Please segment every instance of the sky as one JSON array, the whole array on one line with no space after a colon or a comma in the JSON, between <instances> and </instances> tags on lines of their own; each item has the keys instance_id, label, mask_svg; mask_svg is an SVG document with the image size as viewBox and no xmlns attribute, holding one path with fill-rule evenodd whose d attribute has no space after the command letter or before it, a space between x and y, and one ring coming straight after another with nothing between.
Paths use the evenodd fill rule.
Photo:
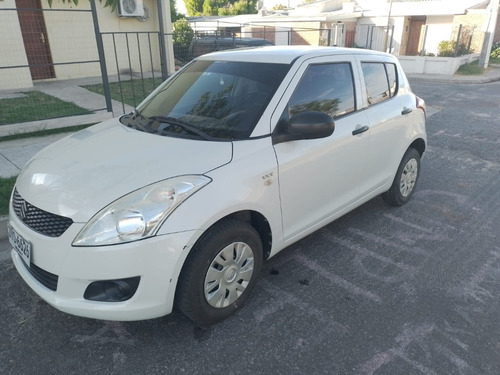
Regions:
<instances>
[{"instance_id":1,"label":"sky","mask_svg":"<svg viewBox=\"0 0 500 375\"><path fill-rule=\"evenodd\" d=\"M186 10L185 8L184 1L182 0L175 0L176 6L176 10L177 8L178 13L186 14Z\"/></svg>"}]
</instances>

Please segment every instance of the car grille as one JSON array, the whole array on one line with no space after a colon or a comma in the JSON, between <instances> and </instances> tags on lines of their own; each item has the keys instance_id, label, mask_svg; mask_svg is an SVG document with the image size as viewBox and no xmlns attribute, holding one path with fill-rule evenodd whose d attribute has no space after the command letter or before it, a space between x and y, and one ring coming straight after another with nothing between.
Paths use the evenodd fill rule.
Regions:
<instances>
[{"instance_id":1,"label":"car grille","mask_svg":"<svg viewBox=\"0 0 500 375\"><path fill-rule=\"evenodd\" d=\"M13 209L19 219L27 226L38 233L51 237L60 237L73 223L72 219L50 213L40 209L34 206L22 198L15 188L13 196Z\"/></svg>"},{"instance_id":2,"label":"car grille","mask_svg":"<svg viewBox=\"0 0 500 375\"><path fill-rule=\"evenodd\" d=\"M57 291L58 280L58 276L54 274L48 272L31 263L29 268L23 261L26 268L34 278L44 286L49 289L53 291Z\"/></svg>"}]
</instances>

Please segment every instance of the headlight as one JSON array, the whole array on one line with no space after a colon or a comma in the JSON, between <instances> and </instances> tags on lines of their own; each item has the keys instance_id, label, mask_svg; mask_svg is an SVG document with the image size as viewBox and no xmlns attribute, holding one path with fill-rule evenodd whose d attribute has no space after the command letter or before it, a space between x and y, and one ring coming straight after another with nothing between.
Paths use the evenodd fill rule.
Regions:
<instances>
[{"instance_id":1,"label":"headlight","mask_svg":"<svg viewBox=\"0 0 500 375\"><path fill-rule=\"evenodd\" d=\"M93 246L108 245L129 242L153 236L161 224L176 207L186 199L211 181L207 176L180 176L152 184L130 193L115 201L96 214L84 227L73 242L73 246Z\"/></svg>"}]
</instances>

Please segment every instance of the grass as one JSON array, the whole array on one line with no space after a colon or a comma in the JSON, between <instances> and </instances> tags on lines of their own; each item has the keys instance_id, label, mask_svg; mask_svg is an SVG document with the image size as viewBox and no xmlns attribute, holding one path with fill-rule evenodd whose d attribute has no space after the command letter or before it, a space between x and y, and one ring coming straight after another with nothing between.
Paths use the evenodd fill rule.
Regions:
<instances>
[{"instance_id":1,"label":"grass","mask_svg":"<svg viewBox=\"0 0 500 375\"><path fill-rule=\"evenodd\" d=\"M476 60L477 61L473 61L470 63L460 66L456 73L456 74L463 75L480 75L484 73L485 71L486 70L478 65L478 61Z\"/></svg>"},{"instance_id":2,"label":"grass","mask_svg":"<svg viewBox=\"0 0 500 375\"><path fill-rule=\"evenodd\" d=\"M162 83L161 78L152 79L151 77L146 79L136 79L110 83L110 90L112 99L125 103L131 106L135 107L152 91ZM96 84L83 86L87 90L103 95L104 95L103 84Z\"/></svg>"},{"instance_id":3,"label":"grass","mask_svg":"<svg viewBox=\"0 0 500 375\"><path fill-rule=\"evenodd\" d=\"M0 125L19 123L39 120L77 115L90 114L91 112L78 106L73 103L63 101L50 95L37 91L31 91L22 93L26 97L7 99L0 99L0 112L2 115L0 118Z\"/></svg>"},{"instance_id":4,"label":"grass","mask_svg":"<svg viewBox=\"0 0 500 375\"><path fill-rule=\"evenodd\" d=\"M8 213L8 209L10 196L14 186L17 176L12 176L14 177L6 178L0 178L0 216L7 215Z\"/></svg>"},{"instance_id":5,"label":"grass","mask_svg":"<svg viewBox=\"0 0 500 375\"><path fill-rule=\"evenodd\" d=\"M500 64L500 57L495 57L497 58L490 57L489 63L492 64Z\"/></svg>"}]
</instances>

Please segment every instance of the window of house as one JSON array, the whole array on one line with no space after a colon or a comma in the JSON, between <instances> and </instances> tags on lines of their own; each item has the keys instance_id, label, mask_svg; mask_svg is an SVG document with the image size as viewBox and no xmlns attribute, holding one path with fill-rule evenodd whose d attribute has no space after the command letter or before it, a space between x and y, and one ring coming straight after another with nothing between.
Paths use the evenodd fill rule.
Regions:
<instances>
[{"instance_id":1,"label":"window of house","mask_svg":"<svg viewBox=\"0 0 500 375\"><path fill-rule=\"evenodd\" d=\"M396 94L398 87L396 67L394 64L387 63L363 62L362 67L367 93L368 102L370 105L375 104L390 98Z\"/></svg>"},{"instance_id":2,"label":"window of house","mask_svg":"<svg viewBox=\"0 0 500 375\"><path fill-rule=\"evenodd\" d=\"M290 116L305 111L320 111L328 114L334 118L347 114L355 110L355 96L352 71L350 63L333 63L331 64L322 64L312 65L308 67L291 98L288 107Z\"/></svg>"}]
</instances>

